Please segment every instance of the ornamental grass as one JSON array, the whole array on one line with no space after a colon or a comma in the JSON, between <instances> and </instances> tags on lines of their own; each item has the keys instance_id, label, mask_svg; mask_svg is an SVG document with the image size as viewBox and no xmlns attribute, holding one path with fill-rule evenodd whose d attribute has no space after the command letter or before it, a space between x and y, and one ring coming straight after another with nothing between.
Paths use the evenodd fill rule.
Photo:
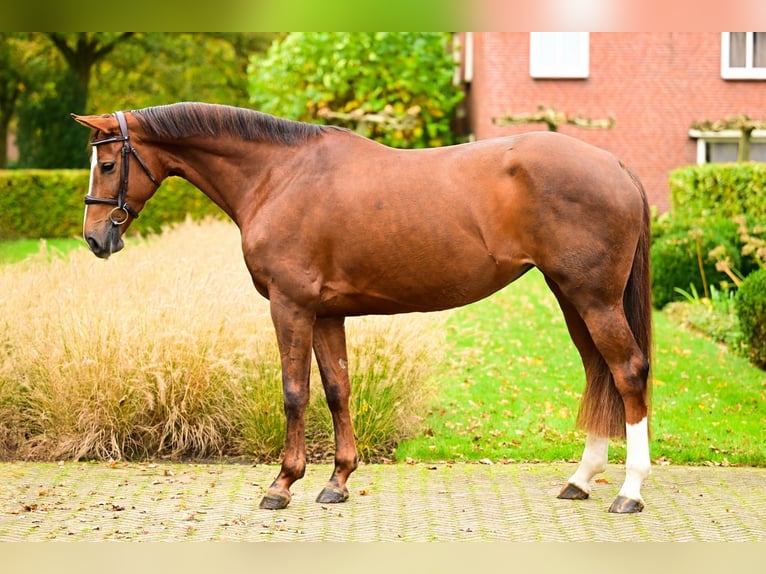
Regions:
<instances>
[{"instance_id":1,"label":"ornamental grass","mask_svg":"<svg viewBox=\"0 0 766 574\"><path fill-rule=\"evenodd\" d=\"M36 460L246 457L264 462L278 461L285 435L278 353L267 301L256 293L242 259L238 229L229 222L210 220L200 223L184 222L146 239L129 241L125 250L102 262L84 248L51 259L46 249L22 262L4 266L0 278L0 457ZM389 458L399 441L414 434L434 395L435 379L444 348L445 314L409 315L347 319L352 396L351 406L360 457L370 462ZM333 451L332 425L315 364L312 373L312 397L307 416L307 441L310 460L329 460Z\"/></svg>"}]
</instances>

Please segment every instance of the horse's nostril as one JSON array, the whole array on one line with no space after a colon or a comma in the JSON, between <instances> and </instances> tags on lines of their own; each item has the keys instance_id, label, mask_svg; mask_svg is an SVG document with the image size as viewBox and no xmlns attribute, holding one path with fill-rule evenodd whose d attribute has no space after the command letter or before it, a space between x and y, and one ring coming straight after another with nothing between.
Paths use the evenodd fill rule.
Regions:
<instances>
[{"instance_id":1,"label":"horse's nostril","mask_svg":"<svg viewBox=\"0 0 766 574\"><path fill-rule=\"evenodd\" d=\"M97 240L92 236L88 236L87 235L86 240L90 249L95 253L101 252L100 251L100 246Z\"/></svg>"}]
</instances>

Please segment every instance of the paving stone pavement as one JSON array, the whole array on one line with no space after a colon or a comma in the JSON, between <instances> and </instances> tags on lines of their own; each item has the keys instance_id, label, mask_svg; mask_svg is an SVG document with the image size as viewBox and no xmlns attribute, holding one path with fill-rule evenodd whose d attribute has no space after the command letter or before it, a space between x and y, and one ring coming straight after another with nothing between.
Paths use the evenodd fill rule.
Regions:
<instances>
[{"instance_id":1,"label":"paving stone pavement","mask_svg":"<svg viewBox=\"0 0 766 574\"><path fill-rule=\"evenodd\" d=\"M643 489L647 509L636 515L613 515L605 512L622 483L624 468L611 464L586 501L565 501L555 498L561 485L575 468L569 464L431 464L362 465L350 479L351 499L342 505L321 505L313 501L332 471L330 465L309 465L305 478L293 485L293 500L288 508L280 511L259 510L258 504L266 488L277 473L277 466L222 463L190 464L162 463L0 463L0 541L101 540L179 541L717 541L766 541L766 469L670 466L655 466Z\"/></svg>"}]
</instances>

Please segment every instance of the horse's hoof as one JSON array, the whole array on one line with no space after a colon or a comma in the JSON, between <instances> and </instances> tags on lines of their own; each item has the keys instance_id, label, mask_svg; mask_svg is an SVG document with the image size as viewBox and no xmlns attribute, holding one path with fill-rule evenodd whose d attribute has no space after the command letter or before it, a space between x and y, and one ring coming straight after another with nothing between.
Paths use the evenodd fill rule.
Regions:
<instances>
[{"instance_id":1,"label":"horse's hoof","mask_svg":"<svg viewBox=\"0 0 766 574\"><path fill-rule=\"evenodd\" d=\"M327 503L332 504L345 502L349 497L349 493L347 488L339 489L341 488L325 487L320 493L316 500L319 503Z\"/></svg>"},{"instance_id":2,"label":"horse's hoof","mask_svg":"<svg viewBox=\"0 0 766 574\"><path fill-rule=\"evenodd\" d=\"M567 483L562 489L556 498L562 499L575 500L583 500L589 498L589 493L585 491L578 486L572 483Z\"/></svg>"},{"instance_id":3,"label":"horse's hoof","mask_svg":"<svg viewBox=\"0 0 766 574\"><path fill-rule=\"evenodd\" d=\"M290 501L290 497L274 493L267 493L263 498L259 506L260 509L275 510L283 509L287 507Z\"/></svg>"},{"instance_id":4,"label":"horse's hoof","mask_svg":"<svg viewBox=\"0 0 766 574\"><path fill-rule=\"evenodd\" d=\"M629 498L619 495L614 501L610 507L608 512L624 514L641 512L644 508L644 504L643 501Z\"/></svg>"}]
</instances>

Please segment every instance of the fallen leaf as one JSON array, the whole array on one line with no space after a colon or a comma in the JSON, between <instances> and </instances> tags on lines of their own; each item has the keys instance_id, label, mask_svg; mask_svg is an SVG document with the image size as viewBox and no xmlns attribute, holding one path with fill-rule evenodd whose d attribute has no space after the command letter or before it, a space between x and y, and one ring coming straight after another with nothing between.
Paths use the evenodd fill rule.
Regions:
<instances>
[{"instance_id":1,"label":"fallen leaf","mask_svg":"<svg viewBox=\"0 0 766 574\"><path fill-rule=\"evenodd\" d=\"M370 494L370 491L367 489L363 489L359 490L358 494L362 496L366 496Z\"/></svg>"},{"instance_id":2,"label":"fallen leaf","mask_svg":"<svg viewBox=\"0 0 766 574\"><path fill-rule=\"evenodd\" d=\"M602 484L609 484L609 483L608 479L604 478L599 478L595 480L595 483Z\"/></svg>"}]
</instances>

